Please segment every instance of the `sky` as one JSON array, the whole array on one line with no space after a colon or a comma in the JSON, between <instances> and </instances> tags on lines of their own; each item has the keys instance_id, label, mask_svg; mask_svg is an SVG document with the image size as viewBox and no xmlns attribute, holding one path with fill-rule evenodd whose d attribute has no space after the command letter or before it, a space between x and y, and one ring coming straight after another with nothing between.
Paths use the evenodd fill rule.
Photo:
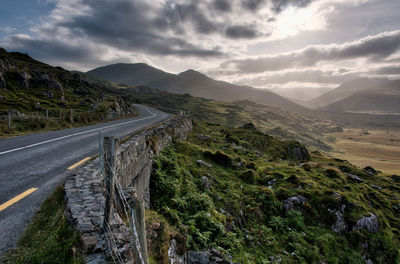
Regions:
<instances>
[{"instance_id":1,"label":"sky","mask_svg":"<svg viewBox=\"0 0 400 264\"><path fill-rule=\"evenodd\" d=\"M363 77L373 77L395 79L400 78L400 0L163 0L0 0L0 46L7 50L27 53L36 59L71 70L85 71L96 67L119 62L142 62L169 72L176 73L190 69L197 70L215 79L262 88L331 88L351 80Z\"/></svg>"}]
</instances>

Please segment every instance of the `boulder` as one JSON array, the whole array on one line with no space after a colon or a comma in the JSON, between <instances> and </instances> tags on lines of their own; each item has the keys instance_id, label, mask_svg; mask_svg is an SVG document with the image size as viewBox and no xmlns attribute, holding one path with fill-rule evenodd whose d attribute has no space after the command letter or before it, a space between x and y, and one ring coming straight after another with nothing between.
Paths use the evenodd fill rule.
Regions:
<instances>
[{"instance_id":1,"label":"boulder","mask_svg":"<svg viewBox=\"0 0 400 264\"><path fill-rule=\"evenodd\" d=\"M368 166L363 169L367 174L368 174L372 176L374 176L378 174L378 173L373 167L369 166Z\"/></svg>"},{"instance_id":2,"label":"boulder","mask_svg":"<svg viewBox=\"0 0 400 264\"><path fill-rule=\"evenodd\" d=\"M301 161L309 161L311 157L308 151L305 147L301 146L303 147L295 147L291 149L290 149L289 153L293 155L296 160Z\"/></svg>"},{"instance_id":3,"label":"boulder","mask_svg":"<svg viewBox=\"0 0 400 264\"><path fill-rule=\"evenodd\" d=\"M206 176L202 176L201 179L202 184L203 182L203 187L205 190L209 190L210 189L210 185L209 180Z\"/></svg>"},{"instance_id":4,"label":"boulder","mask_svg":"<svg viewBox=\"0 0 400 264\"><path fill-rule=\"evenodd\" d=\"M360 176L354 174L348 173L345 172L344 174L349 178L355 181L361 183L365 181L359 177Z\"/></svg>"},{"instance_id":5,"label":"boulder","mask_svg":"<svg viewBox=\"0 0 400 264\"><path fill-rule=\"evenodd\" d=\"M184 264L185 262L185 257L178 254L178 249L177 242L175 239L172 239L171 241L170 239L170 243L169 247L168 252L169 263L172 264Z\"/></svg>"},{"instance_id":6,"label":"boulder","mask_svg":"<svg viewBox=\"0 0 400 264\"><path fill-rule=\"evenodd\" d=\"M379 223L378 219L376 215L372 213L370 213L370 216L365 216L358 220L356 224L353 228L353 231L358 230L366 230L369 232L373 233L377 233L379 230Z\"/></svg>"},{"instance_id":7,"label":"boulder","mask_svg":"<svg viewBox=\"0 0 400 264\"><path fill-rule=\"evenodd\" d=\"M344 219L343 214L343 213L338 210L338 211L335 212L336 217L336 221L334 225L331 227L334 232L339 233L347 230L348 227L347 224Z\"/></svg>"},{"instance_id":8,"label":"boulder","mask_svg":"<svg viewBox=\"0 0 400 264\"><path fill-rule=\"evenodd\" d=\"M203 161L204 160L198 160L196 161L199 166L203 166L209 168L213 167L212 166L212 165L208 163Z\"/></svg>"},{"instance_id":9,"label":"boulder","mask_svg":"<svg viewBox=\"0 0 400 264\"><path fill-rule=\"evenodd\" d=\"M210 252L206 251L199 252L193 251L188 251L187 254L187 263L190 264L208 264L209 262L210 254L211 256Z\"/></svg>"},{"instance_id":10,"label":"boulder","mask_svg":"<svg viewBox=\"0 0 400 264\"><path fill-rule=\"evenodd\" d=\"M383 189L379 186L375 185L371 185L371 189L372 188L376 190L380 190Z\"/></svg>"},{"instance_id":11,"label":"boulder","mask_svg":"<svg viewBox=\"0 0 400 264\"><path fill-rule=\"evenodd\" d=\"M345 221L343 214L345 209L345 205L342 205L340 209L341 210L335 210L336 221L332 226L331 228L334 232L339 233L346 231L348 228L348 226L346 222Z\"/></svg>"},{"instance_id":12,"label":"boulder","mask_svg":"<svg viewBox=\"0 0 400 264\"><path fill-rule=\"evenodd\" d=\"M304 205L304 203L308 201L308 199L300 195L296 196L289 197L288 199L287 199L283 201L283 208L284 206L285 211L293 210L303 205Z\"/></svg>"}]
</instances>

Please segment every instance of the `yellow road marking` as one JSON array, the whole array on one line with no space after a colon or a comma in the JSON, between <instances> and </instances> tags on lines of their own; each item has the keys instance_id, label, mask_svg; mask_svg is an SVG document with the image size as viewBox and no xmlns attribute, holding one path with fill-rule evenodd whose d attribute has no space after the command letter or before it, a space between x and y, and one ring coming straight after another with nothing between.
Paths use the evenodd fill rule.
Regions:
<instances>
[{"instance_id":1,"label":"yellow road marking","mask_svg":"<svg viewBox=\"0 0 400 264\"><path fill-rule=\"evenodd\" d=\"M25 197L29 195L37 190L37 188L31 188L17 196L6 202L0 205L0 211L4 210L5 209L10 206L19 201Z\"/></svg>"},{"instance_id":2,"label":"yellow road marking","mask_svg":"<svg viewBox=\"0 0 400 264\"><path fill-rule=\"evenodd\" d=\"M71 170L77 167L83 163L91 159L91 157L87 157L78 162L74 164L69 167L68 166L68 170Z\"/></svg>"}]
</instances>

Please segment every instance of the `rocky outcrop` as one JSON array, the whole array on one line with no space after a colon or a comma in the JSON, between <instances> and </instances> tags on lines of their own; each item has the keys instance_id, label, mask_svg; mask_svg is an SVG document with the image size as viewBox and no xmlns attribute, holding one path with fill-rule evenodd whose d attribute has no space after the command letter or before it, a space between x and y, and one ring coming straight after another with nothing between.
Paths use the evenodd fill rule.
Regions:
<instances>
[{"instance_id":1,"label":"rocky outcrop","mask_svg":"<svg viewBox=\"0 0 400 264\"><path fill-rule=\"evenodd\" d=\"M365 181L359 177L360 176L354 174L348 173L345 172L344 174L350 179L359 183L361 183Z\"/></svg>"},{"instance_id":2,"label":"rocky outcrop","mask_svg":"<svg viewBox=\"0 0 400 264\"><path fill-rule=\"evenodd\" d=\"M301 161L308 161L312 158L311 157L307 149L303 146L298 146L300 147L294 147L290 149L289 150L289 155L293 155L296 160Z\"/></svg>"},{"instance_id":3,"label":"rocky outcrop","mask_svg":"<svg viewBox=\"0 0 400 264\"><path fill-rule=\"evenodd\" d=\"M332 226L331 228L334 232L339 233L346 231L348 228L348 226L344 218L343 214L346 206L344 205L342 205L340 209L341 210L335 210L332 212L334 212L336 217L336 221ZM329 210L331 211L333 210Z\"/></svg>"},{"instance_id":4,"label":"rocky outcrop","mask_svg":"<svg viewBox=\"0 0 400 264\"><path fill-rule=\"evenodd\" d=\"M373 168L374 167L368 166L362 169L368 174L372 176L374 176L378 174L378 172Z\"/></svg>"},{"instance_id":5,"label":"rocky outcrop","mask_svg":"<svg viewBox=\"0 0 400 264\"><path fill-rule=\"evenodd\" d=\"M24 88L25 89L30 89L30 85L29 84L30 80L32 77L30 74L24 71L25 72L18 72L18 79L20 83Z\"/></svg>"},{"instance_id":6,"label":"rocky outcrop","mask_svg":"<svg viewBox=\"0 0 400 264\"><path fill-rule=\"evenodd\" d=\"M209 263L209 259L211 254L207 251L198 252L192 251L188 251L187 254L187 263L190 264L207 264Z\"/></svg>"},{"instance_id":7,"label":"rocky outcrop","mask_svg":"<svg viewBox=\"0 0 400 264\"><path fill-rule=\"evenodd\" d=\"M304 205L304 203L308 201L308 199L300 195L296 196L289 197L288 199L287 199L283 201L283 206L286 212L287 211L297 209Z\"/></svg>"},{"instance_id":8,"label":"rocky outcrop","mask_svg":"<svg viewBox=\"0 0 400 264\"><path fill-rule=\"evenodd\" d=\"M106 116L108 119L112 119L117 118L123 116L127 116L131 115L136 114L138 113L136 109L131 104L127 104L123 101L125 100L119 99L121 100L114 100L114 102L108 110Z\"/></svg>"},{"instance_id":9,"label":"rocky outcrop","mask_svg":"<svg viewBox=\"0 0 400 264\"><path fill-rule=\"evenodd\" d=\"M379 230L379 223L378 219L376 215L372 213L370 213L370 216L365 216L358 220L356 224L353 228L353 231L358 230L366 230L369 232L373 233L377 233Z\"/></svg>"},{"instance_id":10,"label":"rocky outcrop","mask_svg":"<svg viewBox=\"0 0 400 264\"><path fill-rule=\"evenodd\" d=\"M13 64L12 66L8 61L4 59L0 59L0 88L6 88L7 85L6 84L5 75L6 71L7 71L13 68Z\"/></svg>"}]
</instances>

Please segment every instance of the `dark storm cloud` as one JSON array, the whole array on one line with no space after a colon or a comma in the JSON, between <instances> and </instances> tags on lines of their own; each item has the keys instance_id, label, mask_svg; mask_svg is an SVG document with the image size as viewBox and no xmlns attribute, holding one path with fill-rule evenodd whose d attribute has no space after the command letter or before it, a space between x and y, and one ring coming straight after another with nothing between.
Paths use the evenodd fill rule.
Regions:
<instances>
[{"instance_id":1,"label":"dark storm cloud","mask_svg":"<svg viewBox=\"0 0 400 264\"><path fill-rule=\"evenodd\" d=\"M157 19L150 18L145 11L153 8L146 3L138 1L96 1L92 0L85 3L91 7L91 13L82 15L75 16L69 21L60 23L59 26L69 29L76 36L86 37L111 46L128 51L136 51L140 50L154 54L165 55L194 56L217 56L222 54L217 50L212 50L200 48L193 45L188 42L183 38L168 36L165 31L172 30L170 26L175 26L179 20L182 21L189 19L194 23L197 30L202 33L210 33L215 31L215 25L209 21L202 13L198 12L197 6L192 3L185 5L177 5L170 9L166 9L164 13L168 15L163 19L155 18ZM173 30L179 30L179 26L177 28Z\"/></svg>"},{"instance_id":2,"label":"dark storm cloud","mask_svg":"<svg viewBox=\"0 0 400 264\"><path fill-rule=\"evenodd\" d=\"M283 11L286 8L290 6L293 6L301 8L301 7L305 7L311 3L313 1L311 0L272 0L272 10L277 13L279 13Z\"/></svg>"},{"instance_id":3,"label":"dark storm cloud","mask_svg":"<svg viewBox=\"0 0 400 264\"><path fill-rule=\"evenodd\" d=\"M254 11L258 9L261 5L265 3L265 0L242 0L242 5L247 9L251 11Z\"/></svg>"},{"instance_id":4,"label":"dark storm cloud","mask_svg":"<svg viewBox=\"0 0 400 264\"><path fill-rule=\"evenodd\" d=\"M97 60L96 58L97 52L87 47L80 45L71 45L65 42L50 40L40 40L29 38L23 37L25 36L16 35L8 38L3 44L6 49L13 51L18 51L26 53L36 58L43 58L52 59L56 58L61 60L76 61L90 61Z\"/></svg>"},{"instance_id":5,"label":"dark storm cloud","mask_svg":"<svg viewBox=\"0 0 400 264\"><path fill-rule=\"evenodd\" d=\"M180 27L182 23L191 23L194 27L198 33L209 34L217 31L218 26L206 17L203 11L198 6L199 2L192 0L186 3L182 4L169 4L164 7L163 15L173 31L175 27Z\"/></svg>"},{"instance_id":6,"label":"dark storm cloud","mask_svg":"<svg viewBox=\"0 0 400 264\"><path fill-rule=\"evenodd\" d=\"M214 0L213 4L216 9L220 11L227 12L232 10L232 9L230 1L226 0Z\"/></svg>"},{"instance_id":7,"label":"dark storm cloud","mask_svg":"<svg viewBox=\"0 0 400 264\"><path fill-rule=\"evenodd\" d=\"M256 31L251 28L247 26L242 25L238 25L236 26L232 26L227 28L226 31L226 36L233 39L245 38L250 39L255 38L257 35Z\"/></svg>"},{"instance_id":8,"label":"dark storm cloud","mask_svg":"<svg viewBox=\"0 0 400 264\"><path fill-rule=\"evenodd\" d=\"M313 46L309 46L301 50L289 53L280 54L275 56L260 57L253 59L233 60L222 64L223 67L232 66L239 72L248 73L257 73L269 71L277 71L285 69L300 67L307 67L312 66L321 61L337 61L361 58L367 59L371 62L376 62L388 57L399 49L400 45L400 31L393 31L391 32L386 32L373 36L368 36L357 41L340 45Z\"/></svg>"}]
</instances>

